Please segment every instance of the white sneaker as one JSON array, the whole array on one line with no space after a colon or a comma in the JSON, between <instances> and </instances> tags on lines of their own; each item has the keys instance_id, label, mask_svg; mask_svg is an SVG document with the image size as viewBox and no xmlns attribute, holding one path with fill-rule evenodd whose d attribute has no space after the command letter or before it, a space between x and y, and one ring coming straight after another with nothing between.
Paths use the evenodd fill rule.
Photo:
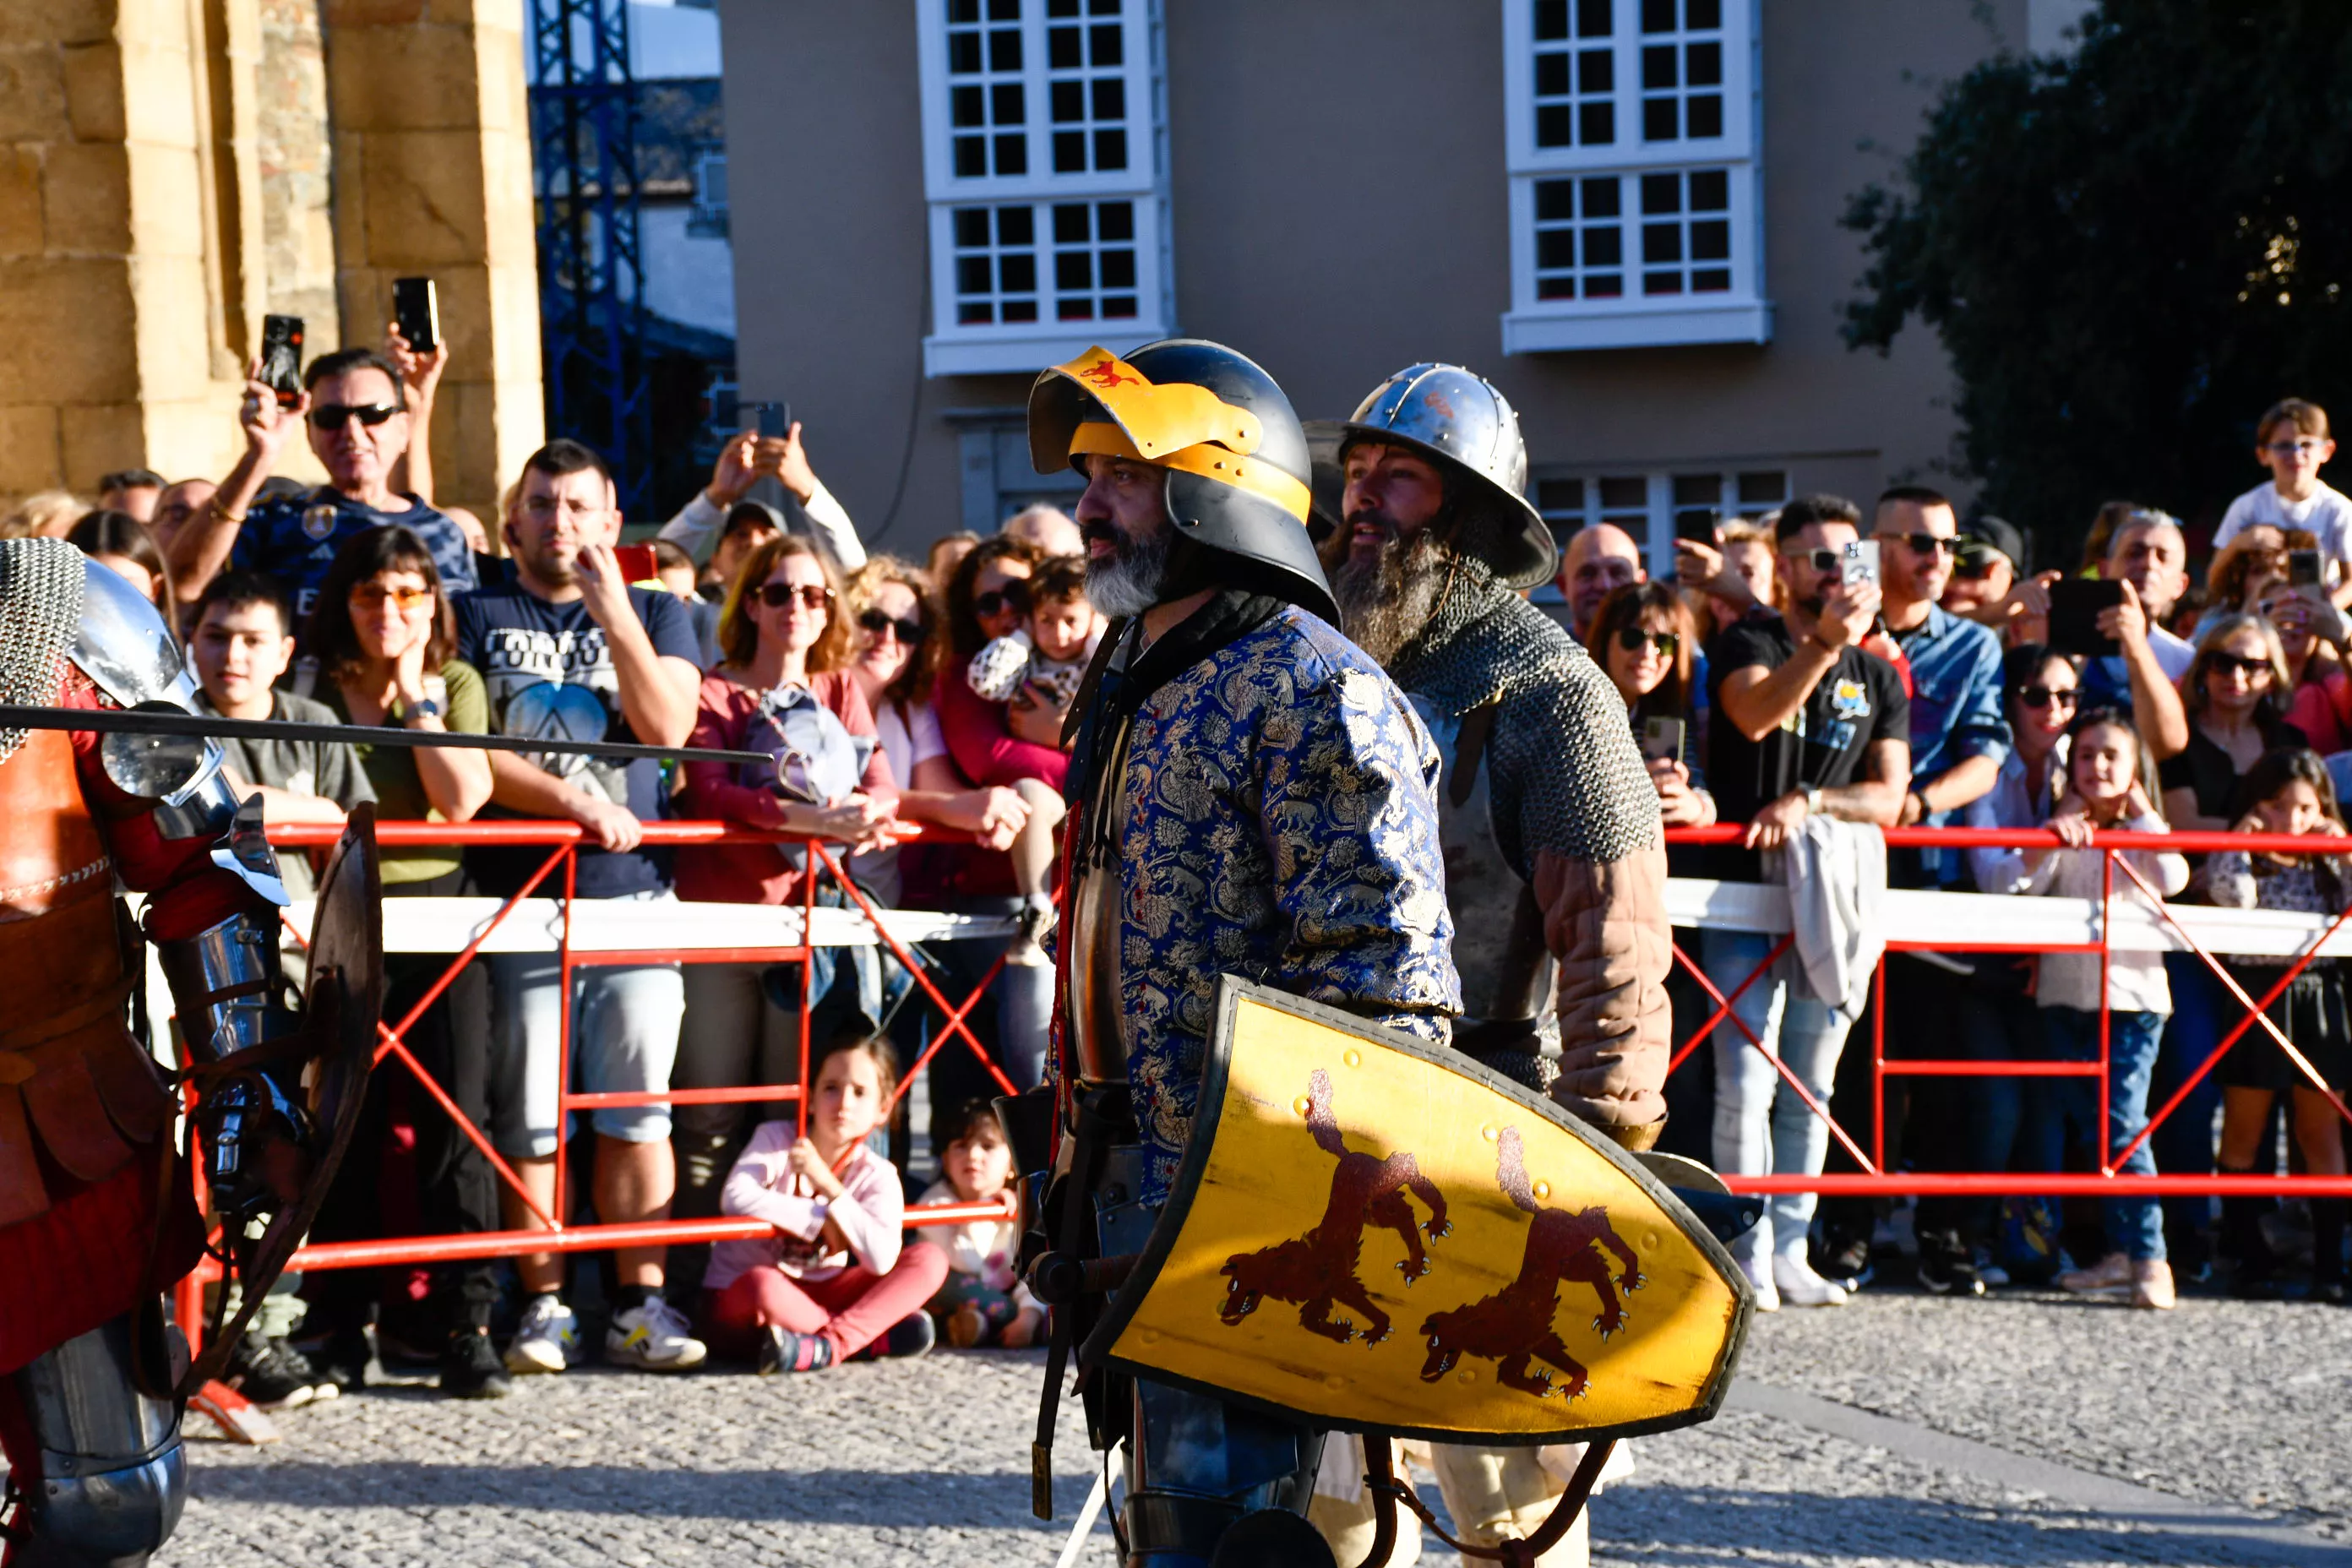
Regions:
<instances>
[{"instance_id":1,"label":"white sneaker","mask_svg":"<svg viewBox=\"0 0 2352 1568\"><path fill-rule=\"evenodd\" d=\"M515 1374L557 1373L577 1362L580 1354L579 1325L576 1314L553 1294L536 1295L525 1308L517 1333L504 1353L504 1363Z\"/></svg>"},{"instance_id":2,"label":"white sneaker","mask_svg":"<svg viewBox=\"0 0 2352 1568\"><path fill-rule=\"evenodd\" d=\"M1781 1302L1791 1307L1843 1307L1849 1303L1850 1293L1841 1283L1821 1277L1804 1258L1783 1255L1773 1258L1771 1268L1774 1283Z\"/></svg>"},{"instance_id":3,"label":"white sneaker","mask_svg":"<svg viewBox=\"0 0 2352 1568\"><path fill-rule=\"evenodd\" d=\"M1755 1310L1764 1312L1777 1311L1782 1303L1769 1265L1762 1260L1751 1261L1741 1259L1738 1265L1752 1287Z\"/></svg>"},{"instance_id":4,"label":"white sneaker","mask_svg":"<svg viewBox=\"0 0 2352 1568\"><path fill-rule=\"evenodd\" d=\"M688 1370L699 1366L708 1356L705 1343L688 1335L689 1321L659 1296L654 1296L639 1308L617 1315L612 1320L605 1341L605 1360L611 1363L664 1372Z\"/></svg>"}]
</instances>

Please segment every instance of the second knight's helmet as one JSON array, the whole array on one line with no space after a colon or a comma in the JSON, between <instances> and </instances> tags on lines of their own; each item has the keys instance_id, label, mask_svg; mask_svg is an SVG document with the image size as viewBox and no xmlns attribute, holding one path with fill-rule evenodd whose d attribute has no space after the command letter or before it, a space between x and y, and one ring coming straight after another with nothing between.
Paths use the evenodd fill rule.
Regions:
<instances>
[{"instance_id":1,"label":"second knight's helmet","mask_svg":"<svg viewBox=\"0 0 2352 1568\"><path fill-rule=\"evenodd\" d=\"M1163 468L1167 510L1180 537L1234 559L1234 572L1224 581L1278 596L1334 622L1339 616L1306 524L1312 502L1307 440L1288 399L1264 369L1234 350L1202 340L1173 339L1145 345L1121 359L1098 347L1041 374L1028 396L1028 430L1033 463L1040 473L1058 472L1090 454L1122 456Z\"/></svg>"},{"instance_id":2,"label":"second knight's helmet","mask_svg":"<svg viewBox=\"0 0 2352 1568\"><path fill-rule=\"evenodd\" d=\"M1343 466L1347 447L1366 438L1393 444L1435 460L1449 479L1449 499L1455 511L1453 542L1456 548L1483 561L1510 587L1522 590L1549 579L1557 571L1558 546L1549 526L1525 494L1528 460L1516 412L1498 389L1466 367L1423 362L1401 370L1375 389L1343 424L1311 427L1319 440L1336 439L1336 456Z\"/></svg>"}]
</instances>

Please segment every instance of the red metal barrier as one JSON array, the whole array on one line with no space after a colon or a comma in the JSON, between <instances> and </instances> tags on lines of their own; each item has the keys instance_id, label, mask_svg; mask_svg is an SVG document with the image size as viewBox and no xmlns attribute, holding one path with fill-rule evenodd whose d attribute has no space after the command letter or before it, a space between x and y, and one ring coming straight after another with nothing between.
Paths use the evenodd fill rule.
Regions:
<instances>
[{"instance_id":1,"label":"red metal barrier","mask_svg":"<svg viewBox=\"0 0 2352 1568\"><path fill-rule=\"evenodd\" d=\"M2347 1122L2352 1111L2265 1012L2317 956L2318 949L2352 920L2348 910L2286 964L2280 977L2259 1000L2248 994L2221 960L2198 942L2121 851L2137 849L2197 854L2231 850L2300 855L2352 853L2352 838L2203 832L2156 834L2100 830L2087 847L2104 857L2097 942L2075 945L1936 939L1888 941L1888 952L2098 954L2101 963L2100 1049L2096 1062L1889 1060L1885 1055L1885 965L1874 974L1871 1089L1873 1146L1869 1156L1735 1013L1731 1004L1771 970L1795 940L1783 938L1727 997L1676 942L1675 957L1715 1004L1709 1017L1675 1050L1669 1071L1676 1069L1727 1018L1768 1060L1861 1168L1863 1173L1725 1177L1734 1191L1863 1196L1990 1195L2100 1196L2352 1195L2352 1176L2286 1176L2215 1172L2131 1176L2118 1169L2179 1107L2251 1028L2261 1026L2314 1089L2326 1095ZM1890 1077L2096 1077L2101 1126L2105 1126L2111 1027L2105 995L2116 868L2122 871L2249 1014L2220 1041L2127 1145L2105 1152L2097 1173L1926 1173L1885 1170L1885 1080ZM1889 848L2066 848L2054 830L1899 827L1883 830ZM1670 847L1738 846L1748 831L1744 824L1667 830Z\"/></svg>"},{"instance_id":2,"label":"red metal barrier","mask_svg":"<svg viewBox=\"0 0 2352 1568\"><path fill-rule=\"evenodd\" d=\"M577 849L589 837L572 823L508 821L458 825L413 821L379 823L377 842L385 849L429 847L548 847L551 853L397 1022L379 1024L378 1064L395 1057L445 1115L448 1114L543 1228L310 1244L294 1254L289 1269L310 1270L667 1245L773 1235L772 1226L740 1216L586 1225L566 1225L566 1160L556 1159L554 1202L543 1208L511 1165L408 1050L404 1037L494 933L559 868L563 872L559 967L562 979L559 1126L574 1111L615 1105L791 1101L805 1131L812 1053L810 986L800 986L802 1079L798 1083L637 1092L574 1092L570 1086L571 982L576 968L672 962L809 963L817 877L803 877L802 942L794 945L574 951L572 933ZM805 844L814 863L843 889L945 1019L938 1036L901 1078L890 1103L894 1112L919 1072L950 1038L960 1038L1007 1094L1016 1089L964 1021L1002 970L1001 959L961 1003L951 1003L905 943L883 927L879 914L824 844L713 822L646 823L643 840L648 846ZM915 1205L906 1215L910 1227L950 1226L1004 1215L998 1203ZM193 1334L200 1325L202 1288L220 1277L219 1266L207 1258L177 1292L177 1313ZM271 841L287 851L327 847L341 836L333 826L273 828ZM952 844L964 837L946 830L913 828L902 837Z\"/></svg>"}]
</instances>

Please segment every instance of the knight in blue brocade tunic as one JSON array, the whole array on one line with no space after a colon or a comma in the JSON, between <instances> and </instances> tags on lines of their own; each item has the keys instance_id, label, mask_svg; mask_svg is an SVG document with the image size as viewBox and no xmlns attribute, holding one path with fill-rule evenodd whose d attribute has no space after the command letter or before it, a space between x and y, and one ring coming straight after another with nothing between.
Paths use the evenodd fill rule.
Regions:
<instances>
[{"instance_id":1,"label":"knight in blue brocade tunic","mask_svg":"<svg viewBox=\"0 0 2352 1568\"><path fill-rule=\"evenodd\" d=\"M1461 1007L1438 827L1439 753L1417 713L1382 670L1329 624L1294 605L1174 677L1141 704L1129 730L1118 795L1118 1005L1135 1114L1146 1152L1145 1202L1163 1200L1175 1176L1196 1110L1219 976L1227 972L1444 1045Z\"/></svg>"}]
</instances>

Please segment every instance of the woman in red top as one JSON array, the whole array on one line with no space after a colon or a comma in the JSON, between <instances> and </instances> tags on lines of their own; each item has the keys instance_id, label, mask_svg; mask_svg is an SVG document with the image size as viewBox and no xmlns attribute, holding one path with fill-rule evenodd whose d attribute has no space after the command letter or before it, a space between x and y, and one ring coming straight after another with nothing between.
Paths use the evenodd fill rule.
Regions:
<instances>
[{"instance_id":1,"label":"woman in red top","mask_svg":"<svg viewBox=\"0 0 2352 1568\"><path fill-rule=\"evenodd\" d=\"M693 747L741 750L761 719L761 698L781 689L803 688L855 742L874 742L877 731L865 697L847 671L853 643L832 572L807 541L785 535L761 545L742 563L721 611L718 637L724 661L704 677ZM755 963L687 965L685 972L687 1007L672 1087L696 1089L797 1082L801 1073L798 1005L783 1006L764 984L771 965ZM682 802L686 816L834 839L853 847L871 845L891 819L898 793L887 756L876 744L857 791L831 805L808 805L751 781L732 763L688 763ZM788 903L803 899L801 857L782 845L681 847L676 858L677 892L688 902ZM677 1213L692 1215L713 1214L743 1104L678 1105L674 1115L680 1182ZM835 980L835 952L814 949L807 979L822 1003ZM836 903L839 894L827 886L821 901Z\"/></svg>"}]
</instances>

